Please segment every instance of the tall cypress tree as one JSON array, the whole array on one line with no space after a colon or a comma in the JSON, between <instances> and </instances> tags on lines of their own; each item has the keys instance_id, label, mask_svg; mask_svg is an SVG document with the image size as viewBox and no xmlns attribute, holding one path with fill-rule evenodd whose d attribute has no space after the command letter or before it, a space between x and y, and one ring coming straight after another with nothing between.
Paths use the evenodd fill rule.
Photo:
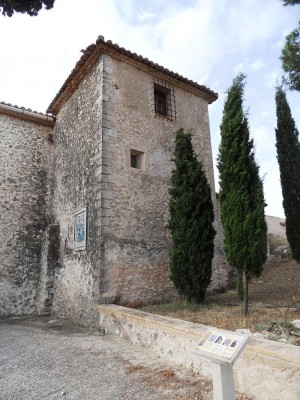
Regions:
<instances>
[{"instance_id":1,"label":"tall cypress tree","mask_svg":"<svg viewBox=\"0 0 300 400\"><path fill-rule=\"evenodd\" d=\"M244 305L243 310L245 316L248 312L248 286L249 280L253 275L260 276L267 257L267 230L264 211L264 198L262 181L259 175L259 168L255 160L253 141L249 135L249 127L247 117L243 110L244 74L239 74L234 80L227 93L227 98L224 105L223 117L221 125L221 142L219 150L218 165L220 176L220 196L221 216L224 232L224 247L228 262L238 270L238 274L243 276L244 298Z\"/></svg>"},{"instance_id":2,"label":"tall cypress tree","mask_svg":"<svg viewBox=\"0 0 300 400\"><path fill-rule=\"evenodd\" d=\"M193 149L190 133L185 133L182 129L176 132L174 158L175 168L172 172L169 208L170 215L169 226L172 238L172 246L170 258L171 279L180 294L184 296L190 301L199 303L204 300L207 287L210 283L212 271L212 262L214 251L214 243L215 231L213 227L214 214L211 196L211 190L204 172L202 162L197 159Z\"/></svg>"},{"instance_id":3,"label":"tall cypress tree","mask_svg":"<svg viewBox=\"0 0 300 400\"><path fill-rule=\"evenodd\" d=\"M286 95L281 86L276 87L276 93L275 97L276 103L277 127L275 130L276 134L276 139L277 157L279 165L283 199L283 206L286 218L286 230L287 238L291 248L293 258L300 262L300 146L298 138L299 134L292 116L290 108L286 98Z\"/></svg>"},{"instance_id":4,"label":"tall cypress tree","mask_svg":"<svg viewBox=\"0 0 300 400\"><path fill-rule=\"evenodd\" d=\"M289 34L286 38L285 46L282 50L281 56L280 58L282 62L282 67L286 74L284 78L284 82L290 90L295 90L300 91L300 53L299 49L300 45L300 21L298 27Z\"/></svg>"}]
</instances>

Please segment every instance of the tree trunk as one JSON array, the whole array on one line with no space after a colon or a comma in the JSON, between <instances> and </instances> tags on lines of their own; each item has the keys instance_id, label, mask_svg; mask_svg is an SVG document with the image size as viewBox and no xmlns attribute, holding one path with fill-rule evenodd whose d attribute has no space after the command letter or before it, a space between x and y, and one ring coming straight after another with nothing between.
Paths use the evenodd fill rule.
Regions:
<instances>
[{"instance_id":1,"label":"tree trunk","mask_svg":"<svg viewBox=\"0 0 300 400\"><path fill-rule=\"evenodd\" d=\"M249 278L247 273L244 269L243 274L243 285L244 291L243 308L243 315L246 317L248 313L248 286Z\"/></svg>"},{"instance_id":2,"label":"tree trunk","mask_svg":"<svg viewBox=\"0 0 300 400\"><path fill-rule=\"evenodd\" d=\"M244 290L243 275L243 271L238 270L237 275L237 294L241 302L242 301L244 300Z\"/></svg>"}]
</instances>

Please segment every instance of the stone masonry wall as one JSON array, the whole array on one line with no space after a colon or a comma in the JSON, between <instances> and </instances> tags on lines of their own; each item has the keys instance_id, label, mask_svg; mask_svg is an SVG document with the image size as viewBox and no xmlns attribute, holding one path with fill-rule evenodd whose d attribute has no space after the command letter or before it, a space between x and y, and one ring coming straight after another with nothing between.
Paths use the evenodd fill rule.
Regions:
<instances>
[{"instance_id":1,"label":"stone masonry wall","mask_svg":"<svg viewBox=\"0 0 300 400\"><path fill-rule=\"evenodd\" d=\"M266 219L268 231L268 238L269 252L272 256L275 254L279 256L283 249L287 249L288 241L286 235L286 227L285 220L286 219L272 216L266 216ZM276 254L278 250L278 254Z\"/></svg>"},{"instance_id":2,"label":"stone masonry wall","mask_svg":"<svg viewBox=\"0 0 300 400\"><path fill-rule=\"evenodd\" d=\"M49 183L48 179L52 154L52 145L49 141L49 136L52 132L52 128L6 115L0 114L0 208L1 212L0 249L0 315L18 315L34 313L36 309L35 303L39 274L39 263L41 238L43 231L49 222Z\"/></svg>"},{"instance_id":3,"label":"stone masonry wall","mask_svg":"<svg viewBox=\"0 0 300 400\"><path fill-rule=\"evenodd\" d=\"M100 72L102 61L85 76L79 87L62 108L57 117L54 135L54 174L53 197L53 212L54 218L60 229L60 268L55 271L54 286L53 313L79 323L93 323L96 314L95 307L99 298L100 254L101 248L99 220L100 216L100 196L101 192L100 179L101 158L100 153L102 117L101 119L102 99ZM74 234L73 227L74 213L83 208L87 208L87 245L85 250L79 251L74 251Z\"/></svg>"},{"instance_id":4,"label":"stone masonry wall","mask_svg":"<svg viewBox=\"0 0 300 400\"><path fill-rule=\"evenodd\" d=\"M50 315L52 311L53 300L54 296L54 278L56 269L59 267L59 244L60 240L59 233L59 227L51 223L46 229L43 235L42 240L40 260L40 273L37 294L36 302L37 308L37 313L41 315Z\"/></svg>"},{"instance_id":5,"label":"stone masonry wall","mask_svg":"<svg viewBox=\"0 0 300 400\"><path fill-rule=\"evenodd\" d=\"M57 116L52 143L53 128L0 114L0 129L1 181L0 192L1 222L0 245L0 314L28 314L36 311L42 314L54 313L76 322L93 324L97 318L97 302L136 303L155 302L177 295L169 277L169 261L170 239L167 228L168 218L168 191L173 164L172 157L176 129L183 128L192 133L194 146L204 164L213 194L214 186L207 101L188 92L174 83L177 117L176 121L155 117L154 109L153 78L164 80L164 75L156 76L102 54L98 63L86 75L77 89L64 105ZM222 235L217 217L215 224L217 232L211 290L220 290L227 285L227 269L222 250ZM87 249L74 251L74 213L83 208L87 209ZM130 161L130 150L143 152L143 169L131 168Z\"/></svg>"},{"instance_id":6,"label":"stone masonry wall","mask_svg":"<svg viewBox=\"0 0 300 400\"><path fill-rule=\"evenodd\" d=\"M176 122L154 116L153 80L154 76L125 63L105 55L104 60L106 75L103 89L108 97L107 106L107 123L103 135L107 160L107 179L110 186L102 203L102 212L105 223L103 234L103 274L101 282L102 300L124 304L132 302L140 303L159 301L175 295L175 290L169 279L169 258L170 240L167 229L168 217L168 191L171 173L173 167L172 158L176 130L183 128L193 134L193 141L195 149L204 164L213 194L214 187L212 159L210 139L207 101L183 90L174 83L177 117ZM223 254L220 249L221 243L220 229L216 220L216 226L218 233L216 240L216 256L214 261L212 290L227 287L227 269ZM130 149L144 153L144 169L132 168L130 164Z\"/></svg>"}]
</instances>

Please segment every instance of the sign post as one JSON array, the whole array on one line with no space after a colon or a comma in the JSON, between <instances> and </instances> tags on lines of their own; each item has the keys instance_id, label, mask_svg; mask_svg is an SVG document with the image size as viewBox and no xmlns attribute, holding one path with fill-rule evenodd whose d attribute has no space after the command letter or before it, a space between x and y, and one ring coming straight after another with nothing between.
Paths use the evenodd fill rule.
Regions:
<instances>
[{"instance_id":1,"label":"sign post","mask_svg":"<svg viewBox=\"0 0 300 400\"><path fill-rule=\"evenodd\" d=\"M214 400L234 400L235 397L234 392L234 386L233 371L232 366L213 361L212 362L212 370L213 386Z\"/></svg>"},{"instance_id":2,"label":"sign post","mask_svg":"<svg viewBox=\"0 0 300 400\"><path fill-rule=\"evenodd\" d=\"M243 335L232 332L214 329L207 331L205 335L200 340L196 348L197 354L203 357L205 357L211 360L213 384L214 400L234 400L235 398L234 390L233 365L244 348L248 340L248 336Z\"/></svg>"}]
</instances>

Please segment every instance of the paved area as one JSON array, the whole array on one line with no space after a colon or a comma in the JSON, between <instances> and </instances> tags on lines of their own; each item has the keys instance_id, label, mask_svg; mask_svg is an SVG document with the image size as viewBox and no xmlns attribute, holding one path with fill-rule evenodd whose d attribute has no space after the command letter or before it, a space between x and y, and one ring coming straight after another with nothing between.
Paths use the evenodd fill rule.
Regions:
<instances>
[{"instance_id":1,"label":"paved area","mask_svg":"<svg viewBox=\"0 0 300 400\"><path fill-rule=\"evenodd\" d=\"M102 336L97 332L73 326L57 320L39 317L0 319L0 400L65 399L96 400L133 400L137 399L162 400L212 400L212 394L210 382L186 370L177 368L158 358L155 354L135 347L126 341L113 336Z\"/></svg>"}]
</instances>

